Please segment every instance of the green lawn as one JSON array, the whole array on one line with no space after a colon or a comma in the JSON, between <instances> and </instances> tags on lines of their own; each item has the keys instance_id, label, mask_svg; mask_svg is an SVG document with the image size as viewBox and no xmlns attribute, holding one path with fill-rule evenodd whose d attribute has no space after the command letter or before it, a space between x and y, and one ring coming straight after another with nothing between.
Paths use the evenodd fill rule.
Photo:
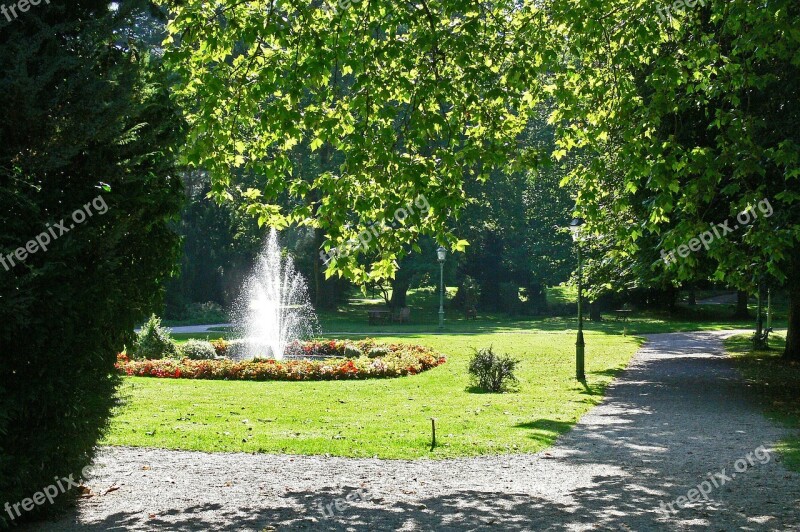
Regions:
<instances>
[{"instance_id":1,"label":"green lawn","mask_svg":"<svg viewBox=\"0 0 800 532\"><path fill-rule=\"evenodd\" d=\"M589 408L598 403L608 382L625 366L641 341L634 338L595 332L587 333L587 387L574 381L574 333L561 331L545 331L533 334L413 335L384 340L428 345L448 355L448 363L419 375L387 380L307 382L245 382L174 380L147 378L126 378L121 393L127 403L115 416L105 444L213 451L230 451L373 456L388 458L448 457L515 452L534 452L551 445L557 436L570 428ZM517 393L495 394L474 393L469 387L466 365L473 348L489 345L522 359L518 373L520 384ZM430 450L430 420L437 419L437 448Z\"/></svg>"},{"instance_id":2,"label":"green lawn","mask_svg":"<svg viewBox=\"0 0 800 532\"><path fill-rule=\"evenodd\" d=\"M789 363L780 357L785 343L785 336L776 334L770 337L771 351L752 351L748 335L735 336L727 340L725 344L726 349L733 358L742 374L750 383L762 401L765 411L769 417L798 430L795 436L780 443L779 449L784 456L786 465L796 471L800 471L800 404L796 401L800 393L800 365L796 363Z\"/></svg>"},{"instance_id":3,"label":"green lawn","mask_svg":"<svg viewBox=\"0 0 800 532\"><path fill-rule=\"evenodd\" d=\"M604 314L602 322L597 323L586 320L586 329L615 334L640 334L681 331L730 329L752 327L755 320L736 320L731 318L733 307L724 305L697 305L692 307L678 306L674 312L658 311L635 311L627 322L617 321L612 313ZM319 313L319 319L323 332L367 332L371 334L407 332L436 332L438 325L438 296L434 289L421 288L409 291L408 304L411 309L411 323L368 325L367 312L369 308L384 308L383 299L356 298L336 311L324 311ZM574 315L549 317L535 316L516 316L479 312L477 320L466 319L461 311L446 308L444 332L471 332L485 333L526 330L535 331L562 331L576 328L577 320ZM548 288L548 300L552 303L574 302L576 295L574 288L567 285ZM778 308L775 315L775 328L785 326L785 305ZM454 297L456 289L449 286L447 294Z\"/></svg>"},{"instance_id":4,"label":"green lawn","mask_svg":"<svg viewBox=\"0 0 800 532\"><path fill-rule=\"evenodd\" d=\"M673 312L635 312L626 323L606 314L601 322L586 321L588 387L573 381L576 317L513 317L497 314L480 314L477 320L468 320L449 308L444 331L438 332L438 300L434 290L422 289L410 292L411 324L367 325L366 309L384 305L381 299L355 298L338 311L320 313L321 328L328 337L363 338L363 332L390 341L426 344L446 354L449 360L445 365L416 376L387 380L344 382L234 382L126 378L121 393L128 403L115 416L105 444L201 450L375 456L386 458L447 457L510 452L534 452L548 446L600 400L606 384L627 362L641 341L632 335L663 332L753 327L751 321L731 320L729 307L719 305L680 307ZM466 367L472 349L490 345L521 359L519 391L506 394L483 394L470 391ZM227 331L198 334L175 334L177 340L230 336ZM554 289L547 297L556 301L570 301L570 290L567 286ZM430 450L430 417L437 418L437 448ZM785 326L785 313L781 308L776 315L775 327Z\"/></svg>"},{"instance_id":5,"label":"green lawn","mask_svg":"<svg viewBox=\"0 0 800 532\"><path fill-rule=\"evenodd\" d=\"M653 311L637 311L626 321L617 321L613 314L604 314L601 322L584 321L584 327L586 331L615 335L635 335L659 333L704 330L743 329L754 328L754 319L738 320L730 318L726 308L721 310L718 306L699 306L693 308L683 307L672 313ZM419 335L438 334L438 319L433 311L428 312L429 316L412 315L412 322L408 324L390 324L368 325L366 315L367 303L352 303L349 308L338 311L321 313L320 318L324 335L347 336L366 336ZM577 327L577 319L573 317L511 317L500 314L482 314L475 320L467 320L460 316L451 314L445 323L443 334L458 335L485 335L501 333L518 333L561 332L574 333ZM232 336L228 330L222 329L209 333L177 333L172 336L181 343L189 338L210 339ZM777 315L774 324L775 328L786 328L785 315Z\"/></svg>"},{"instance_id":6,"label":"green lawn","mask_svg":"<svg viewBox=\"0 0 800 532\"><path fill-rule=\"evenodd\" d=\"M390 324L368 325L367 310L377 308L386 309L382 298L363 297L359 294L337 310L318 312L321 330L326 334L365 333L373 335L404 333L429 333L438 331L438 293L429 287L409 290L408 304L411 309L411 322L406 324ZM691 307L679 305L674 312L658 311L635 311L627 322L617 321L612 313L605 313L602 322L597 323L586 320L585 327L590 330L614 334L640 334L681 331L745 328L754 327L754 318L747 320L731 319L732 307L725 305L698 305ZM497 332L575 330L577 323L576 316L508 316L504 314L479 312L477 319L466 319L461 311L446 308L444 333L476 333L485 334ZM548 288L548 300L552 303L574 302L575 290L569 284ZM776 310L774 327L786 327L786 305L781 302ZM177 339L196 338L216 338L224 335L225 330L212 334L176 336ZM448 296L453 297L456 292L456 287L448 287Z\"/></svg>"}]
</instances>

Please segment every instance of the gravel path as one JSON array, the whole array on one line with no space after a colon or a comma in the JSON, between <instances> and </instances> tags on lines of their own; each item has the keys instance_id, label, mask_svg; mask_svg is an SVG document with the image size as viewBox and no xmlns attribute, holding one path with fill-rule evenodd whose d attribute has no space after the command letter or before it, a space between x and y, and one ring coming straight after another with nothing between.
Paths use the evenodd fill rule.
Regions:
<instances>
[{"instance_id":1,"label":"gravel path","mask_svg":"<svg viewBox=\"0 0 800 532\"><path fill-rule=\"evenodd\" d=\"M737 373L721 355L719 338L725 333L676 333L650 336L648 344L638 352L628 370L609 388L606 400L588 414L550 450L536 455L513 455L439 461L385 461L374 459L202 453L120 448L105 448L100 455L98 476L89 483L96 492L117 484L118 490L84 500L75 516L40 526L36 530L231 530L513 530L797 530L800 526L800 474L788 472L775 454L752 453L762 445L769 449L788 432L765 419ZM707 479L712 472L717 484L702 485L711 494L672 515L658 509L662 502L670 503ZM322 515L320 505L333 504L328 519Z\"/></svg>"}]
</instances>

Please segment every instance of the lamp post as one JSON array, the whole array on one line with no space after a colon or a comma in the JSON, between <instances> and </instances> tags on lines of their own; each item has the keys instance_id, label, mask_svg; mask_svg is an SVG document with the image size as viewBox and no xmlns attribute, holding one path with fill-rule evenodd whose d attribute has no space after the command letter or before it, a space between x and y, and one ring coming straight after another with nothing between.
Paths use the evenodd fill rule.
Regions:
<instances>
[{"instance_id":1,"label":"lamp post","mask_svg":"<svg viewBox=\"0 0 800 532\"><path fill-rule=\"evenodd\" d=\"M439 319L439 329L443 329L444 325L444 310L443 305L444 295L443 272L443 266L445 261L446 255L446 249L440 246L437 250L437 255L440 266L440 296Z\"/></svg>"},{"instance_id":2,"label":"lamp post","mask_svg":"<svg viewBox=\"0 0 800 532\"><path fill-rule=\"evenodd\" d=\"M584 220L580 218L575 218L570 223L569 228L577 248L578 270L578 297L577 301L578 311L578 328L576 344L576 379L579 381L585 381L584 363L585 345L583 331L582 296L582 263L580 237L580 233Z\"/></svg>"}]
</instances>

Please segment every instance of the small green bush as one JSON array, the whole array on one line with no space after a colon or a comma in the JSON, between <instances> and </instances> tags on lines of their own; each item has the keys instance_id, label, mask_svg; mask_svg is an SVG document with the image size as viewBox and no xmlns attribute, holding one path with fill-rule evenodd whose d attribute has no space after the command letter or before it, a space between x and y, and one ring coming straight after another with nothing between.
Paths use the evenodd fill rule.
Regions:
<instances>
[{"instance_id":1,"label":"small green bush","mask_svg":"<svg viewBox=\"0 0 800 532\"><path fill-rule=\"evenodd\" d=\"M377 346L370 349L368 353L368 357L371 358L384 357L388 355L390 351L388 347L381 346Z\"/></svg>"},{"instance_id":2,"label":"small green bush","mask_svg":"<svg viewBox=\"0 0 800 532\"><path fill-rule=\"evenodd\" d=\"M142 327L138 333L131 352L132 357L138 359L152 359L171 358L179 356L179 351L177 346L170 336L169 330L161 326L161 320L154 313Z\"/></svg>"},{"instance_id":3,"label":"small green bush","mask_svg":"<svg viewBox=\"0 0 800 532\"><path fill-rule=\"evenodd\" d=\"M493 392L500 392L508 388L510 383L516 383L517 379L514 373L519 361L506 354L499 355L494 353L492 347L477 350L470 360L468 370L476 385L483 390Z\"/></svg>"},{"instance_id":4,"label":"small green bush","mask_svg":"<svg viewBox=\"0 0 800 532\"><path fill-rule=\"evenodd\" d=\"M347 344L344 349L344 356L347 358L359 358L363 355L363 351L356 346L351 344Z\"/></svg>"},{"instance_id":5,"label":"small green bush","mask_svg":"<svg viewBox=\"0 0 800 532\"><path fill-rule=\"evenodd\" d=\"M201 340L191 339L180 347L181 356L194 360L208 360L213 359L218 355L213 345L209 342Z\"/></svg>"}]
</instances>

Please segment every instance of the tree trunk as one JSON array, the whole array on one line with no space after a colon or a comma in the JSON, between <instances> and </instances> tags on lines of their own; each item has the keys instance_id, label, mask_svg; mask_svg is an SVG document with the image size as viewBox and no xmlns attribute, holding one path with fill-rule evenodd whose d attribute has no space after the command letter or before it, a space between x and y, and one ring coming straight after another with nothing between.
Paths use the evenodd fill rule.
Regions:
<instances>
[{"instance_id":1,"label":"tree trunk","mask_svg":"<svg viewBox=\"0 0 800 532\"><path fill-rule=\"evenodd\" d=\"M590 320L594 322L598 322L602 321L601 308L601 302L599 299L594 301L590 302L589 307L589 314Z\"/></svg>"},{"instance_id":2,"label":"tree trunk","mask_svg":"<svg viewBox=\"0 0 800 532\"><path fill-rule=\"evenodd\" d=\"M545 313L547 309L546 289L543 284L536 282L530 282L526 287L527 300L526 305L526 310L528 314L536 315Z\"/></svg>"},{"instance_id":3,"label":"tree trunk","mask_svg":"<svg viewBox=\"0 0 800 532\"><path fill-rule=\"evenodd\" d=\"M688 294L688 305L691 306L695 306L697 305L696 292L694 288L690 288Z\"/></svg>"},{"instance_id":4,"label":"tree trunk","mask_svg":"<svg viewBox=\"0 0 800 532\"><path fill-rule=\"evenodd\" d=\"M388 306L392 309L400 309L407 306L407 292L410 286L410 281L403 279L396 279L392 281L392 295Z\"/></svg>"},{"instance_id":5,"label":"tree trunk","mask_svg":"<svg viewBox=\"0 0 800 532\"><path fill-rule=\"evenodd\" d=\"M315 308L321 308L322 294L322 285L323 281L322 276L323 274L320 265L321 260L318 254L321 248L324 237L322 230L318 228L314 228L314 244L312 250L314 256L312 257L313 265L313 277L314 285L313 289L314 295L314 304Z\"/></svg>"},{"instance_id":6,"label":"tree trunk","mask_svg":"<svg viewBox=\"0 0 800 532\"><path fill-rule=\"evenodd\" d=\"M666 288L663 295L664 299L664 305L668 311L674 311L678 300L679 292L677 288L671 286Z\"/></svg>"},{"instance_id":7,"label":"tree trunk","mask_svg":"<svg viewBox=\"0 0 800 532\"><path fill-rule=\"evenodd\" d=\"M320 263L321 257L315 256L313 261L314 291L314 306L319 309L323 307L323 297L322 292L325 281L323 277L323 268ZM319 156L320 171L325 171L330 159L331 147L330 142L326 141L323 145L320 151ZM322 229L314 228L314 253L319 254L325 235ZM310 194L311 203L314 205L313 210L315 217L319 206L319 194L317 190L312 190ZM335 306L335 302L328 301L329 308Z\"/></svg>"},{"instance_id":8,"label":"tree trunk","mask_svg":"<svg viewBox=\"0 0 800 532\"><path fill-rule=\"evenodd\" d=\"M733 318L744 319L749 319L750 317L748 310L748 304L749 294L745 291L738 290L737 293L737 300L736 307Z\"/></svg>"},{"instance_id":9,"label":"tree trunk","mask_svg":"<svg viewBox=\"0 0 800 532\"><path fill-rule=\"evenodd\" d=\"M788 314L788 329L784 357L790 360L800 360L800 261L795 260L793 269L788 274L789 309Z\"/></svg>"}]
</instances>

